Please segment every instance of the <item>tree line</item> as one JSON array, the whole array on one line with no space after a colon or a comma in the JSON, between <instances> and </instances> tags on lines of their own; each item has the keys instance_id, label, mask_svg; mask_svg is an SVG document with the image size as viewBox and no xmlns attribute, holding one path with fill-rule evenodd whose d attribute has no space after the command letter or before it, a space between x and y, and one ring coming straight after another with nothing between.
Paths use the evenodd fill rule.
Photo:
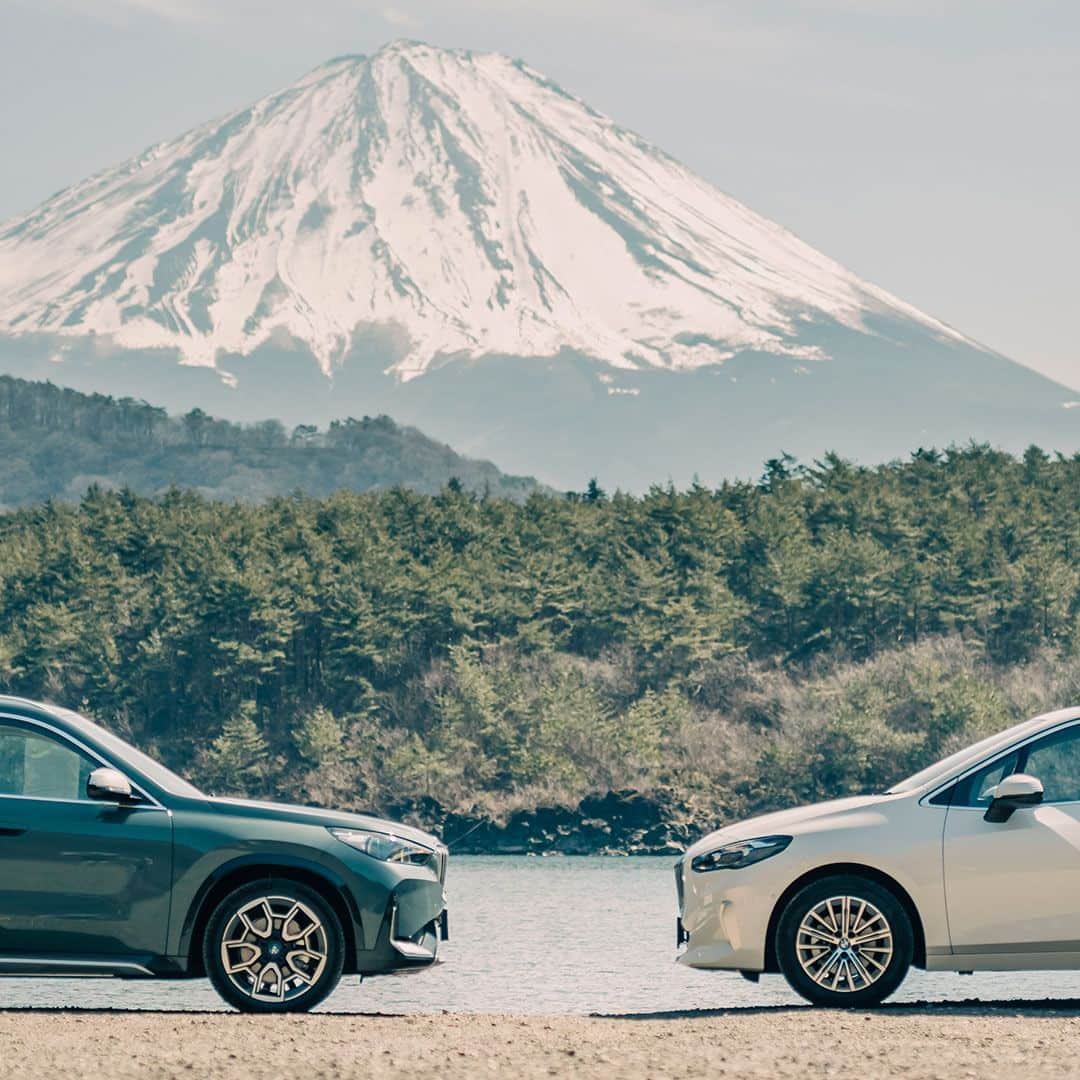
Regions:
<instances>
[{"instance_id":1,"label":"tree line","mask_svg":"<svg viewBox=\"0 0 1080 1080\"><path fill-rule=\"evenodd\" d=\"M529 804L568 802L609 787L672 792L706 817L885 785L960 741L1032 712L1076 701L1080 578L1074 553L1080 518L1080 457L1050 456L1033 447L1021 459L973 444L868 469L831 456L809 467L779 456L757 481L626 495L591 485L581 494L534 493L521 500L471 493L454 484L431 496L403 489L227 504L176 488L157 498L93 489L76 505L51 501L0 515L0 688L83 708L210 788L379 808L424 794L448 807L498 812Z\"/></svg>"}]
</instances>

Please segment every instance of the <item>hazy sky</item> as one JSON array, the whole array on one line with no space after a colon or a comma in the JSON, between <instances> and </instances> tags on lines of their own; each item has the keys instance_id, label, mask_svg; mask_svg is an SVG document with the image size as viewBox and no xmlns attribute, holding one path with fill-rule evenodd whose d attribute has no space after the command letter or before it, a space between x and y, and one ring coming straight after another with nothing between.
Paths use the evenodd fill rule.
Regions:
<instances>
[{"instance_id":1,"label":"hazy sky","mask_svg":"<svg viewBox=\"0 0 1080 1080\"><path fill-rule=\"evenodd\" d=\"M413 37L441 45L500 51L524 58L567 88L684 161L722 188L873 281L996 349L1080 389L1080 350L1072 326L1078 302L1080 242L1080 2L1069 0L395 0L390 4L352 0L0 0L0 220L29 208L57 189L281 86L335 54L372 51L393 37Z\"/></svg>"}]
</instances>

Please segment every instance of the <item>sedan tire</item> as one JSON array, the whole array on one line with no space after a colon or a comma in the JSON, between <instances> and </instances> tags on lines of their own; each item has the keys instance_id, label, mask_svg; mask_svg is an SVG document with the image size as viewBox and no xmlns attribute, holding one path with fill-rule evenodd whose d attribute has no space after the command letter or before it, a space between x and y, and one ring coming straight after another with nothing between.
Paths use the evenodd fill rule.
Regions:
<instances>
[{"instance_id":1,"label":"sedan tire","mask_svg":"<svg viewBox=\"0 0 1080 1080\"><path fill-rule=\"evenodd\" d=\"M322 1002L336 988L342 973L345 949L342 925L332 906L314 890L288 879L265 879L243 886L222 899L211 915L203 942L204 967L217 992L239 1011L258 1013L303 1012Z\"/></svg>"},{"instance_id":2,"label":"sedan tire","mask_svg":"<svg viewBox=\"0 0 1080 1080\"><path fill-rule=\"evenodd\" d=\"M814 1004L845 1008L875 1006L896 990L905 977L913 959L914 937L910 917L892 892L872 880L852 875L840 875L817 880L800 891L787 905L780 918L775 942L778 963L789 984L797 993Z\"/></svg>"}]
</instances>

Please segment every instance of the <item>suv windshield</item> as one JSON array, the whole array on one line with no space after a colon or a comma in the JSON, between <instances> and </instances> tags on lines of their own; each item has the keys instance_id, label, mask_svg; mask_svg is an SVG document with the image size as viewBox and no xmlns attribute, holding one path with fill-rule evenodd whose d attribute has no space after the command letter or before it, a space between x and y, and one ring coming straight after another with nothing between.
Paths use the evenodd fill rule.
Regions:
<instances>
[{"instance_id":1,"label":"suv windshield","mask_svg":"<svg viewBox=\"0 0 1080 1080\"><path fill-rule=\"evenodd\" d=\"M958 751L912 775L887 790L886 794L901 794L932 786L937 780L944 781L952 775L961 773L967 765L973 765L996 750L1004 748L1028 734L1036 732L1046 724L1045 719L1031 719L988 737Z\"/></svg>"},{"instance_id":2,"label":"suv windshield","mask_svg":"<svg viewBox=\"0 0 1080 1080\"><path fill-rule=\"evenodd\" d=\"M202 798L206 797L196 787L152 758L98 724L81 715L69 710L53 707L55 712L88 731L99 744L115 755L121 762L129 764L154 784L169 794L192 798Z\"/></svg>"}]
</instances>

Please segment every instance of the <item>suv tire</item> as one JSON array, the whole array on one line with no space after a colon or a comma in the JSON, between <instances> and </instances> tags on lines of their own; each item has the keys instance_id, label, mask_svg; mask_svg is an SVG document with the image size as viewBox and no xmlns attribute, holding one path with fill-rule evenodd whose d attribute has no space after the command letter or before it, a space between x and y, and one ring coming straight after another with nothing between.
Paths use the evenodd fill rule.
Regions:
<instances>
[{"instance_id":1,"label":"suv tire","mask_svg":"<svg viewBox=\"0 0 1080 1080\"><path fill-rule=\"evenodd\" d=\"M345 951L344 936L339 918L331 905L312 888L288 879L268 878L239 887L218 903L209 919L203 941L203 959L206 972L221 997L240 1011L256 1013L303 1012L324 1001L341 980Z\"/></svg>"}]
</instances>

